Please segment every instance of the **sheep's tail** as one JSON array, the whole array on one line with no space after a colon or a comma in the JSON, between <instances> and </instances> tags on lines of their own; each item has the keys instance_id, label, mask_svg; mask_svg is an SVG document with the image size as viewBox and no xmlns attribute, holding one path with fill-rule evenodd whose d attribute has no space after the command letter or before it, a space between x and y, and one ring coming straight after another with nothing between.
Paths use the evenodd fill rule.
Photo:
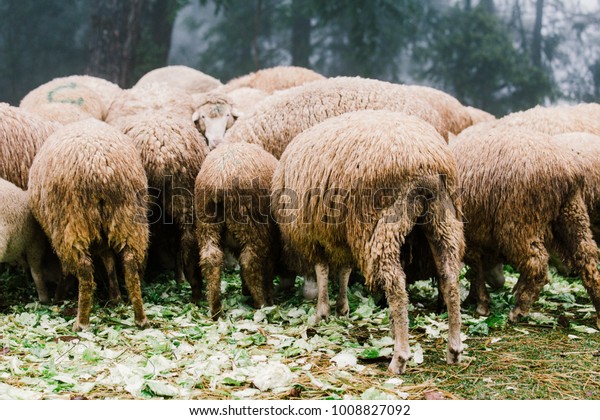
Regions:
<instances>
[{"instance_id":1,"label":"sheep's tail","mask_svg":"<svg viewBox=\"0 0 600 420\"><path fill-rule=\"evenodd\" d=\"M405 190L398 194L394 204L383 211L376 223L368 243L369 249L367 255L370 255L370 268L376 271L385 255L392 253L399 253L407 235L417 226L422 226L425 232L433 230L444 236L451 237L450 231L456 230L454 224L447 226L450 220L460 224L462 220L460 201L448 187L446 176L429 176L419 179L408 186ZM455 251L461 256L464 250L463 240L459 240ZM367 286L376 287L375 283Z\"/></svg>"},{"instance_id":2,"label":"sheep's tail","mask_svg":"<svg viewBox=\"0 0 600 420\"><path fill-rule=\"evenodd\" d=\"M412 231L420 215L424 213L427 207L424 198L419 194L417 189L411 189L405 193L400 194L392 206L383 211L376 223L372 234L368 244L370 257L368 260L368 267L367 272L373 275L366 275L366 286L372 290L386 286L376 284L376 279L381 271L386 266L387 258L400 258L400 250L404 242L407 235Z\"/></svg>"}]
</instances>

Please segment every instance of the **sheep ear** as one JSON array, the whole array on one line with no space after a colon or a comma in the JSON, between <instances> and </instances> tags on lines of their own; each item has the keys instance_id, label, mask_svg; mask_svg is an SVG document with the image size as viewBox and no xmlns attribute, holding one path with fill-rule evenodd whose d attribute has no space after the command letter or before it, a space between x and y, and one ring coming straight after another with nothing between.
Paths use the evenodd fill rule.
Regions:
<instances>
[{"instance_id":1,"label":"sheep ear","mask_svg":"<svg viewBox=\"0 0 600 420\"><path fill-rule=\"evenodd\" d=\"M243 116L243 113L236 108L232 108L231 113L231 114L235 120Z\"/></svg>"},{"instance_id":2,"label":"sheep ear","mask_svg":"<svg viewBox=\"0 0 600 420\"><path fill-rule=\"evenodd\" d=\"M200 113L199 111L195 111L192 117L192 122L199 132L204 133L206 129L205 123L203 119L201 118Z\"/></svg>"}]
</instances>

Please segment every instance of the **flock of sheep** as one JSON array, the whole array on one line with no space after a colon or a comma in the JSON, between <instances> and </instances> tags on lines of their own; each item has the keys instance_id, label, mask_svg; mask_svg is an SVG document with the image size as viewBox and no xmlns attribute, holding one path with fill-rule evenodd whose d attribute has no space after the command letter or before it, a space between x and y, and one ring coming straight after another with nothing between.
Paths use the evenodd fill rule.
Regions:
<instances>
[{"instance_id":1,"label":"flock of sheep","mask_svg":"<svg viewBox=\"0 0 600 420\"><path fill-rule=\"evenodd\" d=\"M174 248L176 278L190 282L193 302L202 299L203 281L212 318L221 316L221 272L230 253L238 259L243 286L256 307L274 303L273 275L280 275L280 288L290 290L297 275L305 277L305 296L317 297L316 320L329 317L328 278L333 276L339 284L335 310L340 317L348 314L347 285L352 270L359 269L369 289L383 291L388 301L394 349L389 371L402 374L409 358L407 281L436 277L449 316L447 363L458 363L462 349L458 275L463 262L469 266L470 297L480 315L489 315L489 289L504 286L502 263L512 264L521 275L514 289L515 305L508 316L512 322L527 314L547 280L550 260L580 277L596 309L600 328L600 279L597 244L600 222L600 104L585 104L550 108L538 107L499 118L462 104L449 95L429 87L402 85L355 77L326 78L306 68L280 67L262 70L224 83L184 66L171 66L149 72L127 91L109 82L86 75L57 78L26 94L19 107L0 105L0 262L22 262L30 271L41 302L50 302L48 282L58 283L54 299L63 300L68 276L78 279L78 310L74 331L88 327L98 261L106 268L110 300L120 300L118 274L123 276L138 327L148 326L140 288L149 252L165 253ZM176 226L175 241L163 228L166 219Z\"/></svg>"}]
</instances>

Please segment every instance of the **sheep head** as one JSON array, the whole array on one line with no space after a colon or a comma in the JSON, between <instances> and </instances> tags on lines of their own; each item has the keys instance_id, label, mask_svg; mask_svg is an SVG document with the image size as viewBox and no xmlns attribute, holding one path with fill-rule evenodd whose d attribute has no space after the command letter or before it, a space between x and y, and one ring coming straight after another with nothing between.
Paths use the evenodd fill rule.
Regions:
<instances>
[{"instance_id":1,"label":"sheep head","mask_svg":"<svg viewBox=\"0 0 600 420\"><path fill-rule=\"evenodd\" d=\"M233 105L226 95L212 95L208 94L205 99L194 113L192 118L194 123L197 128L205 137L211 151L223 142L225 133L235 122L241 115Z\"/></svg>"}]
</instances>

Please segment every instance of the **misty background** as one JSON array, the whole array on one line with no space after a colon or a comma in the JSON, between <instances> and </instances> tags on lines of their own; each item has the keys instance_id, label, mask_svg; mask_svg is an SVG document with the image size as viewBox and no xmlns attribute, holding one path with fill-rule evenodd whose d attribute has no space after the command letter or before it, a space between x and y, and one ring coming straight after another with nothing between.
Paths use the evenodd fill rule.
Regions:
<instances>
[{"instance_id":1,"label":"misty background","mask_svg":"<svg viewBox=\"0 0 600 420\"><path fill-rule=\"evenodd\" d=\"M452 94L465 104L481 108L498 116L540 104L600 101L600 0L327 0L0 0L0 101L16 105L30 90L56 77L89 73L130 88L145 72L167 65L181 64L194 68L226 82L232 78L263 68L281 65L296 65L310 68L326 76L355 75L394 82L430 85Z\"/></svg>"}]
</instances>

